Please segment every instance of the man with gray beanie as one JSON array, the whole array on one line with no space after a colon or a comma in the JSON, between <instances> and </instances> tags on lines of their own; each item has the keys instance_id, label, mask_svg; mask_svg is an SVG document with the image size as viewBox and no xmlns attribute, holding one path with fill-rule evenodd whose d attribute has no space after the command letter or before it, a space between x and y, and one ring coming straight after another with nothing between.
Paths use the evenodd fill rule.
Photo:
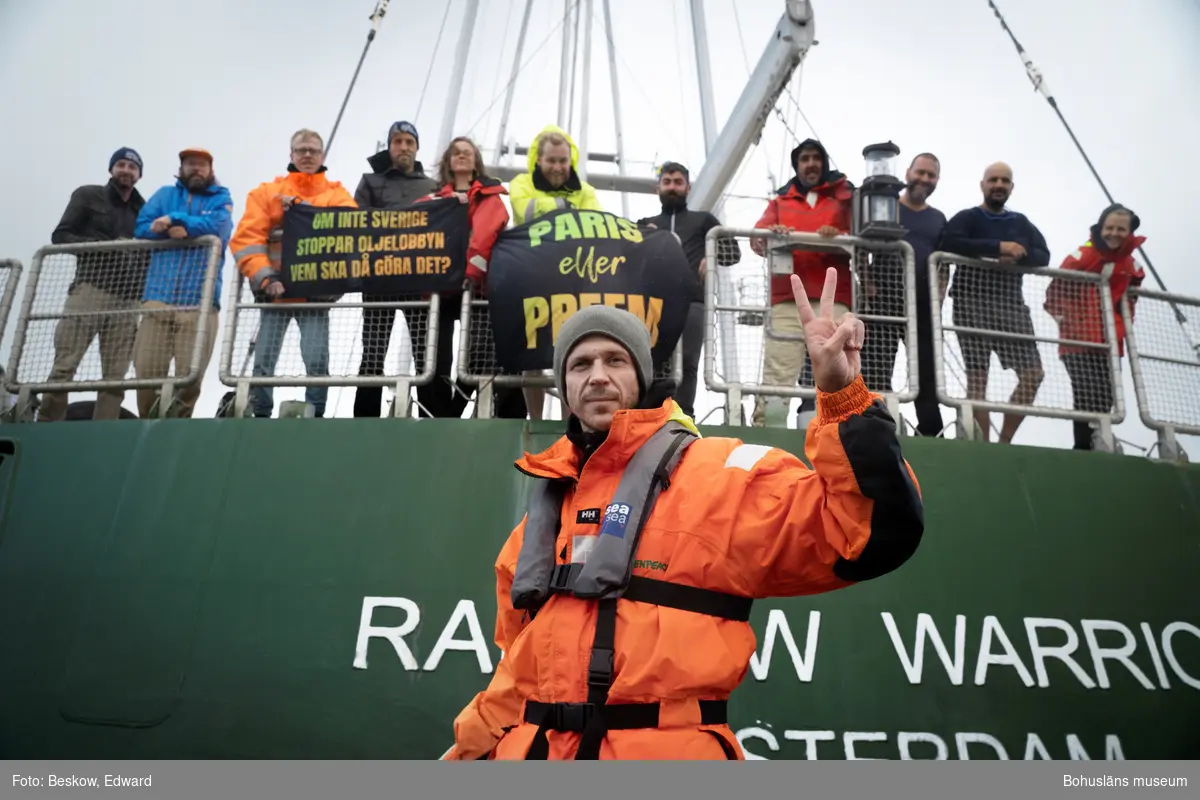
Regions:
<instances>
[{"instance_id":1,"label":"man with gray beanie","mask_svg":"<svg viewBox=\"0 0 1200 800\"><path fill-rule=\"evenodd\" d=\"M475 696L454 721L455 741L444 760L745 759L727 720L727 699L745 675L756 641L748 620L753 599L830 592L887 574L911 558L923 534L923 507L918 483L900 451L895 422L878 396L868 392L859 371L864 326L851 313L832 319L837 272L828 270L819 313L814 312L798 275L790 279L816 382L818 414L808 428L805 448L812 470L790 452L729 438L704 438L674 400L651 384L650 341L644 323L626 311L594 304L566 319L555 340L554 376L570 410L566 435L541 454L525 454L515 466L534 479L526 514L504 544L496 563L498 609L494 640L504 653L487 688Z\"/></svg>"},{"instance_id":2,"label":"man with gray beanie","mask_svg":"<svg viewBox=\"0 0 1200 800\"><path fill-rule=\"evenodd\" d=\"M137 331L136 314L150 257L148 251L124 252L110 250L76 255L76 269L55 334L55 359L48 381L71 381L93 340L98 336L102 377L106 380L121 380L127 375ZM108 163L110 177L106 184L77 187L50 239L55 245L133 239L138 215L146 201L134 186L142 176L142 158L134 148L121 147L112 154ZM99 391L93 410L92 419L118 419L124 394L121 390ZM38 421L61 421L66 417L68 393L43 393Z\"/></svg>"}]
</instances>

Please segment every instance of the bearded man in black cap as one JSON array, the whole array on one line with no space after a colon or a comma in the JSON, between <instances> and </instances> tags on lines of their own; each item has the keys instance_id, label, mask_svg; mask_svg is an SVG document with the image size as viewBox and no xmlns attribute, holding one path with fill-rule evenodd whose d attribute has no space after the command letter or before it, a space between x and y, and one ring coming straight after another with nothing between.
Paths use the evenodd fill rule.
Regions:
<instances>
[{"instance_id":1,"label":"bearded man in black cap","mask_svg":"<svg viewBox=\"0 0 1200 800\"><path fill-rule=\"evenodd\" d=\"M150 254L144 250L134 253L111 251L78 255L75 276L69 288L62 318L55 331L55 359L48 381L71 381L93 340L98 336L103 380L121 380L127 375L137 331L136 313L119 313L138 309ZM77 187L51 239L54 245L133 239L138 215L146 201L134 186L142 176L143 162L136 150L124 146L113 153L109 162L110 178L106 184ZM92 419L118 419L124 394L120 389L99 391ZM68 396L65 392L43 393L38 421L62 421L66 416ZM97 312L88 316L79 316L83 312Z\"/></svg>"}]
</instances>

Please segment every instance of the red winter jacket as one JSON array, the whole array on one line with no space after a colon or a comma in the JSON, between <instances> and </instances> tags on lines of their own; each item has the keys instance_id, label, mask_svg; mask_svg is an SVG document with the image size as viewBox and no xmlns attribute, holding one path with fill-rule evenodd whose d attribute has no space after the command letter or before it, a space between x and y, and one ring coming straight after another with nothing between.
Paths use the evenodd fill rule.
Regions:
<instances>
[{"instance_id":1,"label":"red winter jacket","mask_svg":"<svg viewBox=\"0 0 1200 800\"><path fill-rule=\"evenodd\" d=\"M851 227L851 202L853 193L844 176L839 176L804 193L794 179L779 190L776 197L772 198L755 228L768 228L774 225L785 225L796 231L814 233L823 226L831 225L846 233ZM825 280L825 271L832 266L838 270L838 280L835 301L850 307L852 298L849 256L798 250L793 255L793 272L800 276L810 299L820 299ZM770 304L794 301L789 277L785 275L772 275Z\"/></svg>"},{"instance_id":2,"label":"red winter jacket","mask_svg":"<svg viewBox=\"0 0 1200 800\"><path fill-rule=\"evenodd\" d=\"M470 238L467 253L467 277L481 290L486 284L486 276L492 249L498 236L509 223L509 214L501 197L508 192L499 180L491 177L475 179L467 192ZM451 184L447 184L421 200L454 196L455 191Z\"/></svg>"},{"instance_id":3,"label":"red winter jacket","mask_svg":"<svg viewBox=\"0 0 1200 800\"><path fill-rule=\"evenodd\" d=\"M1100 301L1094 285L1057 278L1048 285L1044 309L1059 321L1060 338L1099 343L1104 342L1104 332ZM1144 273L1131 254L1145 241L1145 237L1130 235L1119 249L1114 251L1095 246L1092 239L1066 258L1060 268L1100 274L1108 263L1115 263L1110 284L1119 354L1124 355L1125 326L1120 310L1121 299L1129 287L1140 285L1144 278ZM1060 345L1058 354L1063 355L1098 351L1078 346Z\"/></svg>"}]
</instances>

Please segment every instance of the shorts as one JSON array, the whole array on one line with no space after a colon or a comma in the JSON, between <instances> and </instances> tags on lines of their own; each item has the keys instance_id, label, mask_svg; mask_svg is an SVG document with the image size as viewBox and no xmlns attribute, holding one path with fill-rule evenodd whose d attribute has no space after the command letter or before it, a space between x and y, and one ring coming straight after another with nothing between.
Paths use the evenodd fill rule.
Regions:
<instances>
[{"instance_id":1,"label":"shorts","mask_svg":"<svg viewBox=\"0 0 1200 800\"><path fill-rule=\"evenodd\" d=\"M991 337L958 332L958 339L965 369L976 372L985 372L989 370L991 353L995 352L1003 369L1011 369L1019 372L1041 366L1041 358L1035 341ZM953 304L953 324L958 327L965 327L1021 334L1032 336L1034 331L1030 310L1027 305L1000 304L993 306L978 307L959 301Z\"/></svg>"}]
</instances>

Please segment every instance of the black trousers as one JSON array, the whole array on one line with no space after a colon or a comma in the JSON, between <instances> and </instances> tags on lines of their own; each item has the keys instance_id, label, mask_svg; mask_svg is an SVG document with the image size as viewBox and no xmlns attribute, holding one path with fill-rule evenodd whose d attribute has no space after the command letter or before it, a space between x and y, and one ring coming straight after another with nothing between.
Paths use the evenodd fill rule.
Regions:
<instances>
[{"instance_id":1,"label":"black trousers","mask_svg":"<svg viewBox=\"0 0 1200 800\"><path fill-rule=\"evenodd\" d=\"M918 291L917 314L918 393L914 403L918 421L917 430L921 436L939 436L944 426L937 395L931 315L928 293ZM898 322L886 322L864 321L865 339L861 354L863 379L870 390L879 393L892 392L892 379L899 342L906 337L904 325ZM903 298L881 297L873 297L867 313L881 316L905 317Z\"/></svg>"},{"instance_id":2,"label":"black trousers","mask_svg":"<svg viewBox=\"0 0 1200 800\"><path fill-rule=\"evenodd\" d=\"M1110 412L1114 401L1109 354L1098 352L1075 353L1060 356L1071 382L1075 411ZM1074 421L1074 449L1092 450L1092 427L1087 421Z\"/></svg>"},{"instance_id":3,"label":"black trousers","mask_svg":"<svg viewBox=\"0 0 1200 800\"><path fill-rule=\"evenodd\" d=\"M462 382L453 382L450 377L454 356L453 337L455 324L460 315L462 295L458 293L441 294L439 306L438 349L433 380L428 384L417 387L418 413L419 417L456 418L461 417L473 389ZM384 375L384 364L398 309L369 308L363 310L362 337L363 344L359 375ZM429 327L429 310L424 308L402 309L408 326L415 371L419 375L425 368L426 346ZM503 418L524 418L526 414L524 398L519 388L498 388L494 390L495 416ZM355 393L354 417L380 417L383 387L359 387ZM487 366L487 341L479 336L471 353L470 374L478 374ZM420 301L424 299L418 294L389 295L363 294L363 302L389 302Z\"/></svg>"},{"instance_id":4,"label":"black trousers","mask_svg":"<svg viewBox=\"0 0 1200 800\"><path fill-rule=\"evenodd\" d=\"M704 303L692 303L689 311L681 338L682 352L682 377L674 398L688 417L694 417L694 404L698 386L699 362L704 341Z\"/></svg>"},{"instance_id":5,"label":"black trousers","mask_svg":"<svg viewBox=\"0 0 1200 800\"><path fill-rule=\"evenodd\" d=\"M398 310L386 308L368 308L363 310L362 325L362 354L359 371L359 376L379 376L384 374L384 364ZM435 377L431 384L417 388L418 401L429 411L418 411L421 416L448 416L450 393L439 391L439 375L448 375L453 355L452 348L445 346L447 326L452 334L454 316L443 298L439 331L439 349ZM408 325L411 348L416 374L422 373L425 365L425 349L429 327L429 311L424 308L410 308L402 310ZM359 387L355 394L354 417L380 417L383 387ZM363 293L363 302L398 302L423 300L419 294L373 294Z\"/></svg>"}]
</instances>

